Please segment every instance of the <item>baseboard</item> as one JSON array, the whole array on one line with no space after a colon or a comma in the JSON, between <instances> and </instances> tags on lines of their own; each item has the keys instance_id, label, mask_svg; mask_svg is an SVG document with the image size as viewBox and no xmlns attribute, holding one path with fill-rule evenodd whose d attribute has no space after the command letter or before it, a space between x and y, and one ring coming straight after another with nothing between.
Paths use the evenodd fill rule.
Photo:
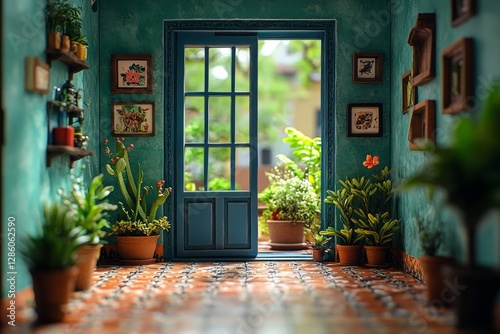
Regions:
<instances>
[{"instance_id":1,"label":"baseboard","mask_svg":"<svg viewBox=\"0 0 500 334\"><path fill-rule=\"evenodd\" d=\"M392 257L394 265L398 268L406 272L416 278L422 281L422 271L421 264L419 259L411 256L405 252L392 246Z\"/></svg>"}]
</instances>

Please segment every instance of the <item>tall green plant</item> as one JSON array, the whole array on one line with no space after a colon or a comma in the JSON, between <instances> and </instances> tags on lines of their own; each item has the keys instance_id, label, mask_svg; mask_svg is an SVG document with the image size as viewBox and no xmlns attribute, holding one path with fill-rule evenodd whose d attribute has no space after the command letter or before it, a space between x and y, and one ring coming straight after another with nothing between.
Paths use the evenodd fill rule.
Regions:
<instances>
[{"instance_id":1,"label":"tall green plant","mask_svg":"<svg viewBox=\"0 0 500 334\"><path fill-rule=\"evenodd\" d=\"M149 206L147 200L147 195L153 190L152 186L143 186L144 177L144 173L139 162L137 172L137 180L134 176L130 165L128 151L134 147L131 143L129 147L125 147L123 140L116 139L116 155L112 154L107 146L104 152L110 156L111 164L106 164L106 170L109 175L117 178L119 188L122 193L127 209L122 202L119 202L124 218L129 221L154 222L159 220L166 221L166 216L156 220L156 214L159 207L164 204L166 200L172 191L172 187L163 188L165 182L161 180L156 183L157 189L156 194L156 198ZM106 145L108 140L105 140Z\"/></svg>"}]
</instances>

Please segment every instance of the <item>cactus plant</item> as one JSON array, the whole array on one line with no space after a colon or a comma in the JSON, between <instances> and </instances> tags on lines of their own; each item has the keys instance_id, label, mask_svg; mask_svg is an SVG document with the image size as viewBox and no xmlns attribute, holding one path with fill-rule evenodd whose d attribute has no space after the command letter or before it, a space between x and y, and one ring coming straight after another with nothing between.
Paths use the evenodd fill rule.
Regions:
<instances>
[{"instance_id":1,"label":"cactus plant","mask_svg":"<svg viewBox=\"0 0 500 334\"><path fill-rule=\"evenodd\" d=\"M109 155L111 164L106 164L106 170L109 175L117 178L118 186L123 196L125 203L119 202L123 219L130 222L143 223L147 225L153 223L165 227L162 229L168 229L169 225L166 216L156 219L157 209L165 203L172 190L172 187L164 188L165 181L161 180L156 183L157 189L157 195L155 199L148 208L147 195L153 190L153 186L143 186L144 178L144 173L139 162L138 164L137 178L134 177L130 164L128 152L135 147L131 144L126 148L122 139L116 139L116 152L114 156L107 146L104 152ZM112 227L111 235L114 232ZM107 144L107 139L104 143Z\"/></svg>"}]
</instances>

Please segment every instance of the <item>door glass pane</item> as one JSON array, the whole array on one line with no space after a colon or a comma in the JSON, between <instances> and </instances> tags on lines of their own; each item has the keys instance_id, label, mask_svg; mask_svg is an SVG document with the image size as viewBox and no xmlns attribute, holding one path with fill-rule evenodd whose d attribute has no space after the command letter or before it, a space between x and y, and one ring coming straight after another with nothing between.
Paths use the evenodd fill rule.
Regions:
<instances>
[{"instance_id":1,"label":"door glass pane","mask_svg":"<svg viewBox=\"0 0 500 334\"><path fill-rule=\"evenodd\" d=\"M235 114L236 120L235 124L236 128L235 130L236 142L241 143L249 143L250 118L249 113L249 96L237 96L235 99Z\"/></svg>"},{"instance_id":2,"label":"door glass pane","mask_svg":"<svg viewBox=\"0 0 500 334\"><path fill-rule=\"evenodd\" d=\"M250 152L249 148L236 148L235 174L236 190L250 190Z\"/></svg>"},{"instance_id":3,"label":"door glass pane","mask_svg":"<svg viewBox=\"0 0 500 334\"><path fill-rule=\"evenodd\" d=\"M249 75L250 67L250 53L248 47L242 47L240 48L236 48L236 59L235 82L235 90L239 92L249 92L249 85L250 73Z\"/></svg>"},{"instance_id":4,"label":"door glass pane","mask_svg":"<svg viewBox=\"0 0 500 334\"><path fill-rule=\"evenodd\" d=\"M209 92L231 92L231 48L209 48Z\"/></svg>"},{"instance_id":5,"label":"door glass pane","mask_svg":"<svg viewBox=\"0 0 500 334\"><path fill-rule=\"evenodd\" d=\"M195 147L186 147L184 155L184 186L185 190L189 191L200 190L204 190L203 181L204 183L204 149Z\"/></svg>"},{"instance_id":6,"label":"door glass pane","mask_svg":"<svg viewBox=\"0 0 500 334\"><path fill-rule=\"evenodd\" d=\"M208 125L209 127L209 142L214 143L230 143L231 123L230 121L231 117L231 98L224 96L210 96L209 99L209 111L208 115L209 121Z\"/></svg>"},{"instance_id":7,"label":"door glass pane","mask_svg":"<svg viewBox=\"0 0 500 334\"><path fill-rule=\"evenodd\" d=\"M205 83L205 48L185 48L185 92L203 92Z\"/></svg>"},{"instance_id":8,"label":"door glass pane","mask_svg":"<svg viewBox=\"0 0 500 334\"><path fill-rule=\"evenodd\" d=\"M230 148L209 148L208 174L209 190L230 190Z\"/></svg>"},{"instance_id":9,"label":"door glass pane","mask_svg":"<svg viewBox=\"0 0 500 334\"><path fill-rule=\"evenodd\" d=\"M205 121L204 112L204 97L197 97L189 96L185 98L185 142L198 142L196 143L204 142L205 126L204 119Z\"/></svg>"}]
</instances>

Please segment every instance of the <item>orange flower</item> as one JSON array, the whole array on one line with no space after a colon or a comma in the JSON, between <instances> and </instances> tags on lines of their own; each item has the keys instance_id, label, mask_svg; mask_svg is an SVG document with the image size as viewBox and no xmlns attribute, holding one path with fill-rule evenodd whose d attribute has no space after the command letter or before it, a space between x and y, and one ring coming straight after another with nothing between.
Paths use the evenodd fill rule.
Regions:
<instances>
[{"instance_id":1,"label":"orange flower","mask_svg":"<svg viewBox=\"0 0 500 334\"><path fill-rule=\"evenodd\" d=\"M373 156L373 159L371 155L367 155L366 158L366 159L363 163L363 165L370 169L375 166L379 164L379 157L377 156Z\"/></svg>"}]
</instances>

